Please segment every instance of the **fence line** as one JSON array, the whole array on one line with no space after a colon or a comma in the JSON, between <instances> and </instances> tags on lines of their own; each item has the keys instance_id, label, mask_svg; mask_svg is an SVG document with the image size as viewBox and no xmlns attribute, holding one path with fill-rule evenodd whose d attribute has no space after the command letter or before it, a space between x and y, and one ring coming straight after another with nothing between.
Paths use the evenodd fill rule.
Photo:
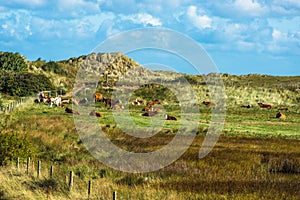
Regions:
<instances>
[{"instance_id":1,"label":"fence line","mask_svg":"<svg viewBox=\"0 0 300 200\"><path fill-rule=\"evenodd\" d=\"M34 178L36 174L36 178L41 180L43 178L47 178L46 175L45 174L47 173L42 173L42 169L46 169L45 165L42 165L42 161L39 160L35 162L31 160L29 156L26 160L25 158L23 163L19 157L17 157L17 158L11 160L11 165L10 166L15 169L18 173L22 173L23 172L28 175L32 174L30 175ZM75 185L74 180L74 176L75 176L73 171L69 171L68 175L65 176L66 181L65 182L66 186L68 186L69 192L73 191L73 189ZM93 189L91 180L88 180L87 185L87 190L86 195L88 195L82 199L89 199L87 200L94 199L92 196L93 191L91 190ZM49 176L48 178L52 179L54 178L54 166L50 164L49 171ZM112 191L111 194L110 198L114 199L112 200L117 200L117 191ZM22 170L22 167L26 168L24 169L26 170ZM56 178L58 178L57 175Z\"/></svg>"},{"instance_id":2,"label":"fence line","mask_svg":"<svg viewBox=\"0 0 300 200\"><path fill-rule=\"evenodd\" d=\"M0 108L0 112L1 111L5 113L7 113L12 112L12 111L20 106L25 104L28 103L29 100L33 100L32 99L31 97L24 97L26 98L21 98L15 101L10 103L5 106L1 106Z\"/></svg>"}]
</instances>

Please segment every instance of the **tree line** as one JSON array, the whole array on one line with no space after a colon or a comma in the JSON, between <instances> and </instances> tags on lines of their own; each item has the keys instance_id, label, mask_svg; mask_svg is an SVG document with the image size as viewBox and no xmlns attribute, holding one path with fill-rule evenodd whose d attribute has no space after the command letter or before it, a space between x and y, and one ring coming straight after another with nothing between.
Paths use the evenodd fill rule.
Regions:
<instances>
[{"instance_id":1,"label":"tree line","mask_svg":"<svg viewBox=\"0 0 300 200\"><path fill-rule=\"evenodd\" d=\"M6 52L2 52L0 55L0 92L12 96L29 96L35 94L40 91L46 90L55 91L55 88L49 79L45 75L41 74L36 74L28 72L28 65L24 57L18 53ZM43 67L47 70L53 68L53 62ZM58 70L57 67L53 69Z\"/></svg>"}]
</instances>

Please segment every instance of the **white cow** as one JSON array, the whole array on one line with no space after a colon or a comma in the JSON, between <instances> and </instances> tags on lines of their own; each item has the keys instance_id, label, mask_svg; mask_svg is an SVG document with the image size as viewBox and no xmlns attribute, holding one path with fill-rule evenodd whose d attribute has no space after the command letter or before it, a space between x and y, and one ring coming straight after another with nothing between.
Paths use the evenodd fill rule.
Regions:
<instances>
[{"instance_id":1,"label":"white cow","mask_svg":"<svg viewBox=\"0 0 300 200\"><path fill-rule=\"evenodd\" d=\"M49 103L51 108L54 103L56 106L60 106L61 104L61 97L55 97L53 98L54 97L50 98L50 102Z\"/></svg>"}]
</instances>

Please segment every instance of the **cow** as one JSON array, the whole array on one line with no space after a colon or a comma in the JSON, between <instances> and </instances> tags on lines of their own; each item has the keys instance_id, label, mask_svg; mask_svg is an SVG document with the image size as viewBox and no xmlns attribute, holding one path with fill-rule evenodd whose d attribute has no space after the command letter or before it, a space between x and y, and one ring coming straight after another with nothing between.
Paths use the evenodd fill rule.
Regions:
<instances>
[{"instance_id":1,"label":"cow","mask_svg":"<svg viewBox=\"0 0 300 200\"><path fill-rule=\"evenodd\" d=\"M105 102L105 106L111 108L112 104L112 99L108 98L103 98L103 102Z\"/></svg>"},{"instance_id":2,"label":"cow","mask_svg":"<svg viewBox=\"0 0 300 200\"><path fill-rule=\"evenodd\" d=\"M69 104L71 100L69 99L63 99L61 102L61 104Z\"/></svg>"},{"instance_id":3,"label":"cow","mask_svg":"<svg viewBox=\"0 0 300 200\"><path fill-rule=\"evenodd\" d=\"M272 105L268 104L258 103L259 107L262 108L267 108L272 109L275 107Z\"/></svg>"},{"instance_id":4,"label":"cow","mask_svg":"<svg viewBox=\"0 0 300 200\"><path fill-rule=\"evenodd\" d=\"M112 106L112 109L115 110L122 110L125 108L123 106L119 104L116 104Z\"/></svg>"},{"instance_id":5,"label":"cow","mask_svg":"<svg viewBox=\"0 0 300 200\"><path fill-rule=\"evenodd\" d=\"M65 108L65 112L77 115L81 115L80 114L79 112L67 107Z\"/></svg>"},{"instance_id":6,"label":"cow","mask_svg":"<svg viewBox=\"0 0 300 200\"><path fill-rule=\"evenodd\" d=\"M88 102L88 100L89 99L85 98L81 100L77 103L82 104L87 104Z\"/></svg>"},{"instance_id":7,"label":"cow","mask_svg":"<svg viewBox=\"0 0 300 200\"><path fill-rule=\"evenodd\" d=\"M95 102L102 102L103 100L103 95L100 93L95 93L94 98Z\"/></svg>"},{"instance_id":8,"label":"cow","mask_svg":"<svg viewBox=\"0 0 300 200\"><path fill-rule=\"evenodd\" d=\"M284 120L286 119L286 115L282 114L284 113L279 112L276 114L276 118L278 118Z\"/></svg>"},{"instance_id":9,"label":"cow","mask_svg":"<svg viewBox=\"0 0 300 200\"><path fill-rule=\"evenodd\" d=\"M176 117L172 116L166 114L165 116L165 120L172 120L176 121L178 119Z\"/></svg>"},{"instance_id":10,"label":"cow","mask_svg":"<svg viewBox=\"0 0 300 200\"><path fill-rule=\"evenodd\" d=\"M135 99L132 103L132 105L140 105L144 104L144 101L142 100Z\"/></svg>"},{"instance_id":11,"label":"cow","mask_svg":"<svg viewBox=\"0 0 300 200\"><path fill-rule=\"evenodd\" d=\"M40 99L37 98L33 101L36 103L40 103L41 102Z\"/></svg>"},{"instance_id":12,"label":"cow","mask_svg":"<svg viewBox=\"0 0 300 200\"><path fill-rule=\"evenodd\" d=\"M149 117L154 116L158 114L158 112L154 111L153 112L149 111L150 112L146 112L142 114L142 116L146 116Z\"/></svg>"},{"instance_id":13,"label":"cow","mask_svg":"<svg viewBox=\"0 0 300 200\"><path fill-rule=\"evenodd\" d=\"M281 111L283 110L286 111L290 110L286 107L282 108L277 109Z\"/></svg>"},{"instance_id":14,"label":"cow","mask_svg":"<svg viewBox=\"0 0 300 200\"><path fill-rule=\"evenodd\" d=\"M149 107L145 107L142 111L151 112L155 112L159 113L163 111L159 108L156 108L152 106Z\"/></svg>"},{"instance_id":15,"label":"cow","mask_svg":"<svg viewBox=\"0 0 300 200\"><path fill-rule=\"evenodd\" d=\"M147 106L154 106L159 104L161 103L157 100L153 100L155 101L149 102L148 101Z\"/></svg>"},{"instance_id":16,"label":"cow","mask_svg":"<svg viewBox=\"0 0 300 200\"><path fill-rule=\"evenodd\" d=\"M50 106L51 108L54 103L57 107L60 106L61 106L61 97L50 97L52 98L48 98L48 102Z\"/></svg>"},{"instance_id":17,"label":"cow","mask_svg":"<svg viewBox=\"0 0 300 200\"><path fill-rule=\"evenodd\" d=\"M216 106L216 103L207 101L203 101L202 103L207 106Z\"/></svg>"},{"instance_id":18,"label":"cow","mask_svg":"<svg viewBox=\"0 0 300 200\"><path fill-rule=\"evenodd\" d=\"M104 115L101 113L94 110L92 111L91 111L89 115L92 116L101 117L99 118L104 118Z\"/></svg>"},{"instance_id":19,"label":"cow","mask_svg":"<svg viewBox=\"0 0 300 200\"><path fill-rule=\"evenodd\" d=\"M242 105L241 108L252 108L252 105L246 105L248 106Z\"/></svg>"},{"instance_id":20,"label":"cow","mask_svg":"<svg viewBox=\"0 0 300 200\"><path fill-rule=\"evenodd\" d=\"M109 98L103 98L103 100L105 103L106 108L114 108L115 106L115 105L123 103L119 100L113 100Z\"/></svg>"}]
</instances>

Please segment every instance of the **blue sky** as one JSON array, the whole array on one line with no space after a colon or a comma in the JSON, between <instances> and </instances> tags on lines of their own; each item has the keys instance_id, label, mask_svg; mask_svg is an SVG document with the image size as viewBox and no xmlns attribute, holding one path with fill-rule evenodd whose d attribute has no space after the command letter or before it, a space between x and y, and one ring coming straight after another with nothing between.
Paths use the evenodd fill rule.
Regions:
<instances>
[{"instance_id":1,"label":"blue sky","mask_svg":"<svg viewBox=\"0 0 300 200\"><path fill-rule=\"evenodd\" d=\"M97 0L10 0L4 1L0 0L0 51L7 51L18 52L24 55L30 60L34 60L40 57L45 60L59 60L90 53L97 45L108 37L127 30L146 27L162 27L177 31L190 37L201 44L216 64L221 73L244 74L256 73L276 75L300 75L300 0L201 0ZM183 65L179 71L188 72ZM136 58L138 62L143 62L142 59Z\"/></svg>"}]
</instances>

